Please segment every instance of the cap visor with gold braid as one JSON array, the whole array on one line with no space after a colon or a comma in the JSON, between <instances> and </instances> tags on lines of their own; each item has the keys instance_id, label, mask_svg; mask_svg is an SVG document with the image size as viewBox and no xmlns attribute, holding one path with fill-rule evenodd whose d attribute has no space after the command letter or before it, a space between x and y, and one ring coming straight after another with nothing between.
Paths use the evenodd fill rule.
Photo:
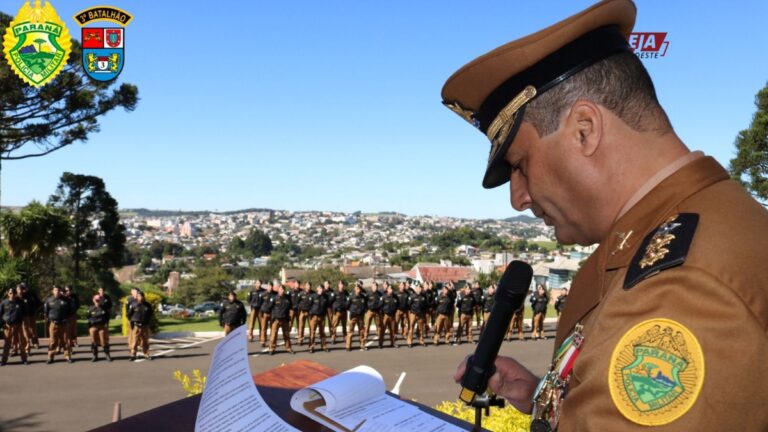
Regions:
<instances>
[{"instance_id":1,"label":"cap visor with gold braid","mask_svg":"<svg viewBox=\"0 0 768 432\"><path fill-rule=\"evenodd\" d=\"M477 58L460 69L449 78L442 89L443 103L485 134L492 143L485 175L482 183L484 188L494 188L510 180L511 166L503 159L519 128L524 116L526 104L564 80L591 65L619 52L630 52L627 39L635 23L636 8L632 0L605 0L575 15L536 33L506 44Z\"/></svg>"}]
</instances>

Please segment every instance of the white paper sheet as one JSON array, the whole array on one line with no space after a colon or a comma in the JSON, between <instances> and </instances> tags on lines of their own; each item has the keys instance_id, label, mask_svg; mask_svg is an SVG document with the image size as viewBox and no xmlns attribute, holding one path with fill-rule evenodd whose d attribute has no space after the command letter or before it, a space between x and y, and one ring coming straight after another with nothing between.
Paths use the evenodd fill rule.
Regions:
<instances>
[{"instance_id":1,"label":"white paper sheet","mask_svg":"<svg viewBox=\"0 0 768 432\"><path fill-rule=\"evenodd\" d=\"M299 432L271 410L262 397L253 382L248 361L246 333L246 326L240 326L220 342L215 348L210 365L206 384L198 410L195 428L195 432L236 432L243 431L278 432Z\"/></svg>"},{"instance_id":2,"label":"white paper sheet","mask_svg":"<svg viewBox=\"0 0 768 432\"><path fill-rule=\"evenodd\" d=\"M456 432L464 430L418 409L417 407L385 393L384 380L378 372L367 366L359 366L296 392L291 400L291 408L334 430L340 429L332 424L334 421L348 430L359 432ZM325 401L325 406L317 407L315 413L306 409L303 403L321 398Z\"/></svg>"}]
</instances>

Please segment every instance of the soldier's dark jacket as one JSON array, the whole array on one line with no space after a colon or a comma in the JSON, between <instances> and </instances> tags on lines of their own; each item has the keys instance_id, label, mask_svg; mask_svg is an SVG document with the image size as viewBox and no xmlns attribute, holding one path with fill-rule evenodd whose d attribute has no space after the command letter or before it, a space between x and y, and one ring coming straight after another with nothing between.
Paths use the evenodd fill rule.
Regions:
<instances>
[{"instance_id":1,"label":"soldier's dark jacket","mask_svg":"<svg viewBox=\"0 0 768 432\"><path fill-rule=\"evenodd\" d=\"M16 298L12 300L5 298L0 305L0 322L11 325L21 323L23 320L25 312L25 307L22 299Z\"/></svg>"},{"instance_id":2,"label":"soldier's dark jacket","mask_svg":"<svg viewBox=\"0 0 768 432\"><path fill-rule=\"evenodd\" d=\"M256 310L258 311L261 305L262 301L262 297L261 295L264 290L260 289L258 290L251 290L248 295L247 301L252 310Z\"/></svg>"},{"instance_id":3,"label":"soldier's dark jacket","mask_svg":"<svg viewBox=\"0 0 768 432\"><path fill-rule=\"evenodd\" d=\"M414 293L409 296L409 303L410 311L415 314L420 315L425 313L427 308L427 302L423 295Z\"/></svg>"},{"instance_id":4,"label":"soldier's dark jacket","mask_svg":"<svg viewBox=\"0 0 768 432\"><path fill-rule=\"evenodd\" d=\"M453 305L453 300L450 295L439 295L437 301L437 305L436 309L439 314L449 315L452 311Z\"/></svg>"},{"instance_id":5,"label":"soldier's dark jacket","mask_svg":"<svg viewBox=\"0 0 768 432\"><path fill-rule=\"evenodd\" d=\"M547 307L549 299L546 295L541 296L535 293L530 297L530 301L534 313L542 313L546 312Z\"/></svg>"},{"instance_id":6,"label":"soldier's dark jacket","mask_svg":"<svg viewBox=\"0 0 768 432\"><path fill-rule=\"evenodd\" d=\"M310 304L309 314L313 316L323 316L327 313L328 305L328 301L326 296L322 294L312 293L309 297L311 303Z\"/></svg>"},{"instance_id":7,"label":"soldier's dark jacket","mask_svg":"<svg viewBox=\"0 0 768 432\"><path fill-rule=\"evenodd\" d=\"M109 315L107 311L103 307L95 305L91 305L88 310L88 320L89 326L93 326L105 324L109 323Z\"/></svg>"},{"instance_id":8,"label":"soldier's dark jacket","mask_svg":"<svg viewBox=\"0 0 768 432\"><path fill-rule=\"evenodd\" d=\"M471 314L475 305L474 297L471 293L467 295L460 294L457 299L459 310L462 314Z\"/></svg>"},{"instance_id":9,"label":"soldier's dark jacket","mask_svg":"<svg viewBox=\"0 0 768 432\"><path fill-rule=\"evenodd\" d=\"M109 315L113 306L113 303L110 296L109 295L105 293L101 298L99 302L100 307L105 310L105 312Z\"/></svg>"},{"instance_id":10,"label":"soldier's dark jacket","mask_svg":"<svg viewBox=\"0 0 768 432\"><path fill-rule=\"evenodd\" d=\"M80 306L80 303L79 298L76 293L72 292L70 296L61 296L64 298L68 301L70 306L68 311L69 313L68 317L71 317L75 315Z\"/></svg>"},{"instance_id":11,"label":"soldier's dark jacket","mask_svg":"<svg viewBox=\"0 0 768 432\"><path fill-rule=\"evenodd\" d=\"M59 297L49 296L44 303L44 314L47 320L60 324L65 321L70 315L70 303L62 296Z\"/></svg>"},{"instance_id":12,"label":"soldier's dark jacket","mask_svg":"<svg viewBox=\"0 0 768 432\"><path fill-rule=\"evenodd\" d=\"M382 312L387 315L394 316L398 308L398 299L394 294L390 295L385 294L382 298Z\"/></svg>"},{"instance_id":13,"label":"soldier's dark jacket","mask_svg":"<svg viewBox=\"0 0 768 432\"><path fill-rule=\"evenodd\" d=\"M381 292L377 291L372 291L368 297L367 302L367 309L373 312L377 312L381 310L382 304L382 296Z\"/></svg>"},{"instance_id":14,"label":"soldier's dark jacket","mask_svg":"<svg viewBox=\"0 0 768 432\"><path fill-rule=\"evenodd\" d=\"M284 320L289 318L289 312L292 306L291 300L287 294L281 296L277 295L272 299L273 305L271 311L273 320L274 319Z\"/></svg>"},{"instance_id":15,"label":"soldier's dark jacket","mask_svg":"<svg viewBox=\"0 0 768 432\"><path fill-rule=\"evenodd\" d=\"M363 316L366 310L366 297L362 293L358 295L354 294L350 296L349 303L349 312L352 317L359 317Z\"/></svg>"},{"instance_id":16,"label":"soldier's dark jacket","mask_svg":"<svg viewBox=\"0 0 768 432\"><path fill-rule=\"evenodd\" d=\"M492 309L494 303L494 299L492 295L484 294L483 297L483 308L484 312L490 312Z\"/></svg>"},{"instance_id":17,"label":"soldier's dark jacket","mask_svg":"<svg viewBox=\"0 0 768 432\"><path fill-rule=\"evenodd\" d=\"M567 302L567 295L561 294L556 300L554 307L558 312L562 312L562 310L565 306Z\"/></svg>"},{"instance_id":18,"label":"soldier's dark jacket","mask_svg":"<svg viewBox=\"0 0 768 432\"><path fill-rule=\"evenodd\" d=\"M409 295L407 291L402 291L404 292L399 292L397 293L398 303L398 309L402 311L407 311L409 308Z\"/></svg>"},{"instance_id":19,"label":"soldier's dark jacket","mask_svg":"<svg viewBox=\"0 0 768 432\"><path fill-rule=\"evenodd\" d=\"M332 293L331 301L331 305L333 312L342 312L346 311L348 307L349 297L349 293L345 290L341 292L336 291Z\"/></svg>"},{"instance_id":20,"label":"soldier's dark jacket","mask_svg":"<svg viewBox=\"0 0 768 432\"><path fill-rule=\"evenodd\" d=\"M297 306L300 311L309 312L312 302L311 297L312 293L308 293L302 290L295 294L292 300Z\"/></svg>"},{"instance_id":21,"label":"soldier's dark jacket","mask_svg":"<svg viewBox=\"0 0 768 432\"><path fill-rule=\"evenodd\" d=\"M263 313L270 313L273 307L276 294L271 291L264 290L260 295L261 299L261 305L259 310Z\"/></svg>"},{"instance_id":22,"label":"soldier's dark jacket","mask_svg":"<svg viewBox=\"0 0 768 432\"><path fill-rule=\"evenodd\" d=\"M146 302L138 302L138 301L132 304L128 312L128 317L131 323L141 326L148 325L150 321L152 315L152 311L151 306Z\"/></svg>"},{"instance_id":23,"label":"soldier's dark jacket","mask_svg":"<svg viewBox=\"0 0 768 432\"><path fill-rule=\"evenodd\" d=\"M246 314L244 304L239 300L235 299L232 303L228 299L222 302L218 313L220 324L237 325L237 326L245 324L246 320Z\"/></svg>"}]
</instances>

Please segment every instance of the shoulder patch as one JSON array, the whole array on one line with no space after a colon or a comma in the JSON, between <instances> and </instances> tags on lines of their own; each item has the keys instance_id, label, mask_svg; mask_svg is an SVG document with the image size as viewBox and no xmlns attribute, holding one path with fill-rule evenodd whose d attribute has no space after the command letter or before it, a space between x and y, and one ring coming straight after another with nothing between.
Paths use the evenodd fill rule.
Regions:
<instances>
[{"instance_id":1,"label":"shoulder patch","mask_svg":"<svg viewBox=\"0 0 768 432\"><path fill-rule=\"evenodd\" d=\"M616 346L612 354L608 373L609 389L614 404L624 417L637 424L648 426L656 426L670 423L682 416L694 405L702 388L705 374L705 364L702 349L697 339L691 331L679 322L662 318L656 318L641 322L633 327L624 334Z\"/></svg>"},{"instance_id":2,"label":"shoulder patch","mask_svg":"<svg viewBox=\"0 0 768 432\"><path fill-rule=\"evenodd\" d=\"M653 232L647 235L642 242L629 267L624 282L623 289L628 290L641 281L663 270L683 264L686 258L699 221L699 215L694 213L682 213L673 215L669 218Z\"/></svg>"}]
</instances>

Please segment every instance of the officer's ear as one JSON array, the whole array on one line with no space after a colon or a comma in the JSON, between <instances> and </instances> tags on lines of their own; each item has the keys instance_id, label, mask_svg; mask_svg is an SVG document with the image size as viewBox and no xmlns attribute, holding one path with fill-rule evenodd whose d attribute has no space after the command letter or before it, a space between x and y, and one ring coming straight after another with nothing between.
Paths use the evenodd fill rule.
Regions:
<instances>
[{"instance_id":1,"label":"officer's ear","mask_svg":"<svg viewBox=\"0 0 768 432\"><path fill-rule=\"evenodd\" d=\"M571 142L578 146L578 152L585 157L591 157L596 151L601 142L603 131L603 115L599 106L592 101L580 99L573 103L570 111L565 120L565 130L567 139Z\"/></svg>"}]
</instances>

